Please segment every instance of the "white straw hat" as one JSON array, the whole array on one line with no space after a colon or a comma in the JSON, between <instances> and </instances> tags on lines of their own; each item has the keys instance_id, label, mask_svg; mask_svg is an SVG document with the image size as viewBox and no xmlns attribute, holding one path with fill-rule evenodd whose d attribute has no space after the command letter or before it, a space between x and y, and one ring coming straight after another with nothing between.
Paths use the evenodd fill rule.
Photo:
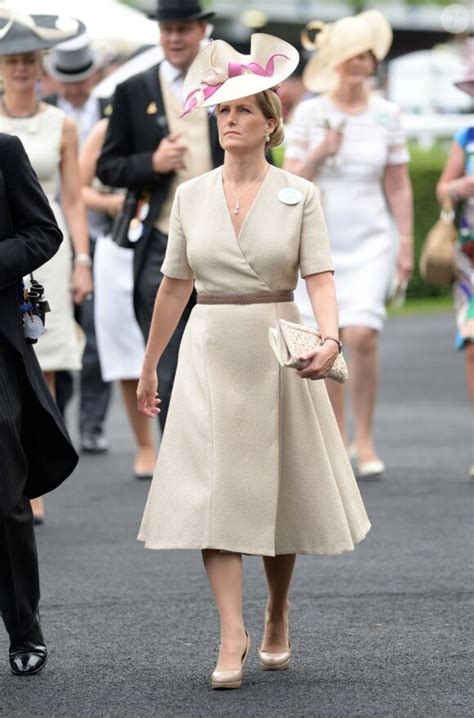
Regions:
<instances>
[{"instance_id":1,"label":"white straw hat","mask_svg":"<svg viewBox=\"0 0 474 718\"><path fill-rule=\"evenodd\" d=\"M305 49L316 50L308 62L303 74L303 80L307 88L311 91L320 93L330 91L337 83L337 74L335 70L338 66L349 59L367 51L371 51L379 62L387 55L392 42L393 34L390 26L384 15L376 10L369 10L354 16L345 17L331 24L326 24L320 21L313 21L308 24L302 34L302 43ZM309 39L307 31L318 30L314 42Z\"/></svg>"},{"instance_id":2,"label":"white straw hat","mask_svg":"<svg viewBox=\"0 0 474 718\"><path fill-rule=\"evenodd\" d=\"M251 46L249 55L240 54L227 42L220 40L213 41L198 53L186 76L183 90L184 102L184 115L199 107L206 107L256 94L279 84L296 70L299 60L299 53L293 46L279 38L263 33L256 33L251 36Z\"/></svg>"}]
</instances>

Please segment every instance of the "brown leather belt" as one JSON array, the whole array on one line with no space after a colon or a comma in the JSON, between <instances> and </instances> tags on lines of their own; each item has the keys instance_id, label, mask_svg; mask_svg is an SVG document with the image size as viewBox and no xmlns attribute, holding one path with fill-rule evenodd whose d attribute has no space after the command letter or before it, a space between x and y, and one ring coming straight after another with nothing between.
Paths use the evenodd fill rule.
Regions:
<instances>
[{"instance_id":1,"label":"brown leather belt","mask_svg":"<svg viewBox=\"0 0 474 718\"><path fill-rule=\"evenodd\" d=\"M294 300L294 295L293 291L277 291L275 292L233 293L205 293L207 294L198 293L197 298L197 303L200 304L212 305L233 304L239 305L290 302Z\"/></svg>"}]
</instances>

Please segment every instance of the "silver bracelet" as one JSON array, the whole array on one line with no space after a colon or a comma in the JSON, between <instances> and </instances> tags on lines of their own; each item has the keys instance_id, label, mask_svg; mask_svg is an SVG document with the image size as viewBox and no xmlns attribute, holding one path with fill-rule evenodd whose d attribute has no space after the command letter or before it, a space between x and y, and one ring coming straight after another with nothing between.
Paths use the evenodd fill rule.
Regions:
<instances>
[{"instance_id":1,"label":"silver bracelet","mask_svg":"<svg viewBox=\"0 0 474 718\"><path fill-rule=\"evenodd\" d=\"M338 339L334 337L330 336L326 336L322 341L322 345L323 344L327 341L330 340L334 342L338 345L338 350L340 354L342 351L342 342Z\"/></svg>"},{"instance_id":2,"label":"silver bracelet","mask_svg":"<svg viewBox=\"0 0 474 718\"><path fill-rule=\"evenodd\" d=\"M81 253L80 253L75 256L74 261L75 266L79 266L89 268L93 267L92 266L92 260L89 254Z\"/></svg>"}]
</instances>

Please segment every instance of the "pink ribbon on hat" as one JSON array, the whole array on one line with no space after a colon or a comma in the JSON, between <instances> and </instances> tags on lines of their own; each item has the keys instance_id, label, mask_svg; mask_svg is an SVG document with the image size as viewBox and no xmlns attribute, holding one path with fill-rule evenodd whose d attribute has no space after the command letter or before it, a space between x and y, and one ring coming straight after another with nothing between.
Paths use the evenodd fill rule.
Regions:
<instances>
[{"instance_id":1,"label":"pink ribbon on hat","mask_svg":"<svg viewBox=\"0 0 474 718\"><path fill-rule=\"evenodd\" d=\"M190 92L187 96L184 105L184 109L181 117L191 112L198 104L197 94L201 92L203 101L209 99L216 91L222 87L227 80L240 76L246 71L264 77L271 77L274 73L274 59L279 56L289 60L289 57L281 53L276 53L269 58L265 68L255 62L244 64L233 62L228 62L228 76L223 78L221 82L211 83L209 78L202 81L200 87ZM223 76L214 70L216 80Z\"/></svg>"}]
</instances>

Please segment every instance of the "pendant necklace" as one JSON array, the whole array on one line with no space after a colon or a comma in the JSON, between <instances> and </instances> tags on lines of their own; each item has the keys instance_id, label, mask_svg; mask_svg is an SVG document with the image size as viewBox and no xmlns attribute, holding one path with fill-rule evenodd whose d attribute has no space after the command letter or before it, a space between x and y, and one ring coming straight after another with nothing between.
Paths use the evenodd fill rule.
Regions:
<instances>
[{"instance_id":1,"label":"pendant necklace","mask_svg":"<svg viewBox=\"0 0 474 718\"><path fill-rule=\"evenodd\" d=\"M264 170L248 188L244 192L239 195L237 195L229 184L227 185L235 200L235 205L233 210L233 214L236 215L240 212L240 199L243 197L252 189L268 170L268 165ZM225 178L223 174L224 184L225 182Z\"/></svg>"},{"instance_id":2,"label":"pendant necklace","mask_svg":"<svg viewBox=\"0 0 474 718\"><path fill-rule=\"evenodd\" d=\"M33 117L37 114L40 106L40 101L37 99L34 109L31 113L27 114L18 115L11 112L8 109L3 98L1 100L1 106L3 110L4 114L13 119L25 119Z\"/></svg>"}]
</instances>

